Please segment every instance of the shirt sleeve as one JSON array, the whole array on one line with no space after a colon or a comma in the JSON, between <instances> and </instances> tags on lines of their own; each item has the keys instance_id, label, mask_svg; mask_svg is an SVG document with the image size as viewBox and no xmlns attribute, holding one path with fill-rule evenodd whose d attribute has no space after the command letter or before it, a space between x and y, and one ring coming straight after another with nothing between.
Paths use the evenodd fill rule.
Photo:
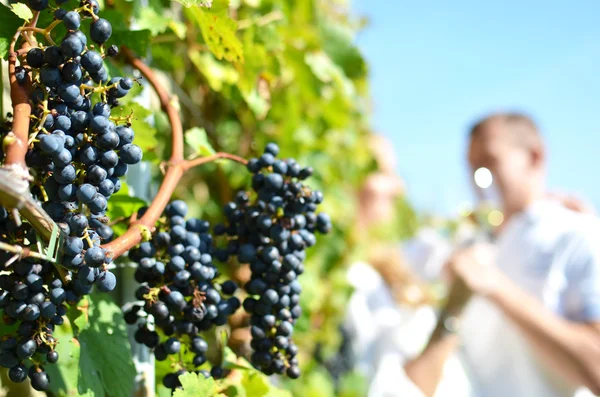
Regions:
<instances>
[{"instance_id":1,"label":"shirt sleeve","mask_svg":"<svg viewBox=\"0 0 600 397\"><path fill-rule=\"evenodd\" d=\"M568 265L567 278L569 285L569 292L568 311L569 317L576 321L585 322L593 322L600 321L600 227L596 227L591 230L588 228L586 235L582 236L572 253L571 261Z\"/></svg>"}]
</instances>

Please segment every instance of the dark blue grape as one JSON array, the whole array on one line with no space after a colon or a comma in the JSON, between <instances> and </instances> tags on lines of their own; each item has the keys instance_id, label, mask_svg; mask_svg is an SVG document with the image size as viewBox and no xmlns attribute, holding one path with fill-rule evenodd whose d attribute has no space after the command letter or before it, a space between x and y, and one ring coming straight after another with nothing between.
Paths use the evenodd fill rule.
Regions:
<instances>
[{"instance_id":1,"label":"dark blue grape","mask_svg":"<svg viewBox=\"0 0 600 397\"><path fill-rule=\"evenodd\" d=\"M126 144L121 147L120 152L120 156L123 162L127 164L136 164L140 162L142 158L142 152L140 148L136 145L132 144Z\"/></svg>"},{"instance_id":2,"label":"dark blue grape","mask_svg":"<svg viewBox=\"0 0 600 397\"><path fill-rule=\"evenodd\" d=\"M98 137L96 143L99 148L107 150L114 149L118 148L119 142L119 138L117 134L113 131L109 131L104 134ZM130 164L136 164L127 161L127 157L123 155L123 147L120 152L121 158L125 163ZM124 145L127 146L129 145ZM140 152L141 154L141 149Z\"/></svg>"},{"instance_id":3,"label":"dark blue grape","mask_svg":"<svg viewBox=\"0 0 600 397\"><path fill-rule=\"evenodd\" d=\"M62 49L56 46L48 46L44 51L44 61L49 65L57 67L61 65L65 62L65 56Z\"/></svg>"},{"instance_id":4,"label":"dark blue grape","mask_svg":"<svg viewBox=\"0 0 600 397\"><path fill-rule=\"evenodd\" d=\"M118 126L115 131L119 137L119 148L127 144L131 144L133 141L134 137L134 133L132 129L128 127L124 126Z\"/></svg>"},{"instance_id":5,"label":"dark blue grape","mask_svg":"<svg viewBox=\"0 0 600 397\"><path fill-rule=\"evenodd\" d=\"M102 292L109 292L113 290L116 286L116 278L114 274L109 271L105 271L100 274L96 280L95 284L98 289Z\"/></svg>"},{"instance_id":6,"label":"dark blue grape","mask_svg":"<svg viewBox=\"0 0 600 397\"><path fill-rule=\"evenodd\" d=\"M38 48L31 48L27 53L26 57L27 63L30 67L35 68L40 68L43 66L44 60L44 52L42 49Z\"/></svg>"},{"instance_id":7,"label":"dark blue grape","mask_svg":"<svg viewBox=\"0 0 600 397\"><path fill-rule=\"evenodd\" d=\"M107 208L107 201L105 197L101 194L100 193L96 193L88 204L89 209L92 213L97 214L104 212Z\"/></svg>"},{"instance_id":8,"label":"dark blue grape","mask_svg":"<svg viewBox=\"0 0 600 397\"><path fill-rule=\"evenodd\" d=\"M107 41L110 37L112 33L112 27L110 23L106 20L101 17L92 23L90 31L90 35L93 41L99 44L102 44Z\"/></svg>"},{"instance_id":9,"label":"dark blue grape","mask_svg":"<svg viewBox=\"0 0 600 397\"><path fill-rule=\"evenodd\" d=\"M67 184L73 182L76 178L77 173L75 168L71 163L63 168L57 170L53 173L53 177L54 177L56 181L62 184Z\"/></svg>"},{"instance_id":10,"label":"dark blue grape","mask_svg":"<svg viewBox=\"0 0 600 397\"><path fill-rule=\"evenodd\" d=\"M88 169L87 176L87 180L92 184L97 186L103 181L107 178L107 170L102 167L98 165L93 165Z\"/></svg>"},{"instance_id":11,"label":"dark blue grape","mask_svg":"<svg viewBox=\"0 0 600 397\"><path fill-rule=\"evenodd\" d=\"M52 66L43 66L40 71L40 82L48 87L55 88L61 84L62 80L61 74L60 70L56 67Z\"/></svg>"},{"instance_id":12,"label":"dark blue grape","mask_svg":"<svg viewBox=\"0 0 600 397\"><path fill-rule=\"evenodd\" d=\"M79 29L81 20L79 13L75 11L71 11L66 13L62 19L64 24L67 29L71 30L75 30Z\"/></svg>"},{"instance_id":13,"label":"dark blue grape","mask_svg":"<svg viewBox=\"0 0 600 397\"><path fill-rule=\"evenodd\" d=\"M80 55L84 50L85 46L84 44L77 35L67 35L61 43L61 49L63 54L68 58L74 58Z\"/></svg>"},{"instance_id":14,"label":"dark blue grape","mask_svg":"<svg viewBox=\"0 0 600 397\"><path fill-rule=\"evenodd\" d=\"M90 73L96 73L100 71L103 67L103 61L102 57L98 52L94 51L86 51L81 57L81 66L85 69Z\"/></svg>"}]
</instances>

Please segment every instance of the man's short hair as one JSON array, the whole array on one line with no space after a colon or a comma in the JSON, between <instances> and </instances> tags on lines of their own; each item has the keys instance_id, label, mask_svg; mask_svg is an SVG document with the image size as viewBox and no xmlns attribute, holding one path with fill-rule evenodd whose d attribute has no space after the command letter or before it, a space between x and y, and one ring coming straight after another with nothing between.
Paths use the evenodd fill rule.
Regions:
<instances>
[{"instance_id":1,"label":"man's short hair","mask_svg":"<svg viewBox=\"0 0 600 397\"><path fill-rule=\"evenodd\" d=\"M509 138L517 145L527 148L531 148L542 144L542 140L541 135L537 126L533 119L529 116L525 114L517 112L508 112L504 113L496 113L489 115L478 121L470 128L470 138L473 139L482 134L487 129L492 126L499 126L504 128L507 134L507 138Z\"/></svg>"}]
</instances>

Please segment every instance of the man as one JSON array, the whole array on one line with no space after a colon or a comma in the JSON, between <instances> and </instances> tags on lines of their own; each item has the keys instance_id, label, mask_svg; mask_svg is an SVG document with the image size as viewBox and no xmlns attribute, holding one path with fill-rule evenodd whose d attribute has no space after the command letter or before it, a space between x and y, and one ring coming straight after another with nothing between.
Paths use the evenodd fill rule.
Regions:
<instances>
[{"instance_id":1,"label":"man","mask_svg":"<svg viewBox=\"0 0 600 397\"><path fill-rule=\"evenodd\" d=\"M585 386L595 394L600 394L600 221L593 215L571 211L561 203L547 199L545 183L545 151L538 129L529 118L520 114L494 114L476 124L471 131L468 157L472 171L484 167L490 170L498 189L505 221L498 233L494 251L490 246L478 245L457 252L448 263L455 280L450 301L429 343L422 354L405 365L406 374L426 396L433 396L440 381L446 360L457 351L467 369L474 395L478 397L534 397L573 396L579 386ZM473 297L462 312L462 307L471 293Z\"/></svg>"}]
</instances>

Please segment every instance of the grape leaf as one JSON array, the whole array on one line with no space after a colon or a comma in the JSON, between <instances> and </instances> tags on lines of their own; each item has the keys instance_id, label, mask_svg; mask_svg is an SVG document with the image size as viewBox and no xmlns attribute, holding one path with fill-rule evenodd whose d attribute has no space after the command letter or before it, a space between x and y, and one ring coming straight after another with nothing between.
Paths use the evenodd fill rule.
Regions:
<instances>
[{"instance_id":1,"label":"grape leaf","mask_svg":"<svg viewBox=\"0 0 600 397\"><path fill-rule=\"evenodd\" d=\"M196 51L188 50L188 56L194 65L205 77L210 87L214 90L220 92L223 88L224 83L229 84L237 83L239 76L238 72L234 68L227 64L225 64L214 59L214 56L209 53L199 53Z\"/></svg>"},{"instance_id":2,"label":"grape leaf","mask_svg":"<svg viewBox=\"0 0 600 397\"><path fill-rule=\"evenodd\" d=\"M157 11L150 7L143 7L140 12L137 21L138 28L142 29L146 29L150 31L153 36L163 33L168 29L171 19L165 16L158 13Z\"/></svg>"},{"instance_id":3,"label":"grape leaf","mask_svg":"<svg viewBox=\"0 0 600 397\"><path fill-rule=\"evenodd\" d=\"M157 132L156 129L149 124L148 119L152 114L151 111L136 102L129 102L125 109L119 113L113 112L117 115L122 116L127 116L131 113L133 113L133 117L131 127L135 134L133 143L139 146L145 154L149 151L153 150L158 144L156 137ZM145 157L144 160L148 160Z\"/></svg>"},{"instance_id":4,"label":"grape leaf","mask_svg":"<svg viewBox=\"0 0 600 397\"><path fill-rule=\"evenodd\" d=\"M204 156L208 156L216 153L212 146L209 142L206 132L204 128L194 127L185 132L185 140L186 144L190 146L194 151L194 153Z\"/></svg>"},{"instance_id":5,"label":"grape leaf","mask_svg":"<svg viewBox=\"0 0 600 397\"><path fill-rule=\"evenodd\" d=\"M91 389L83 394L77 393L78 369L78 365L80 357L80 347L77 339L73 338L72 331L66 322L54 331L54 336L61 342L57 344L56 350L60 358L57 364L53 365L48 365L46 369L52 381L50 384L50 390L56 395L64 396L76 394L80 396L93 397L94 393ZM100 384L96 392L103 393L102 385Z\"/></svg>"},{"instance_id":6,"label":"grape leaf","mask_svg":"<svg viewBox=\"0 0 600 397\"><path fill-rule=\"evenodd\" d=\"M120 308L104 295L90 295L89 317L90 321L88 328L82 330L79 336L80 350L78 384L78 389L81 394L91 389L97 395L108 395L116 397L128 397L132 394L136 372L131 356L130 347L125 324Z\"/></svg>"},{"instance_id":7,"label":"grape leaf","mask_svg":"<svg viewBox=\"0 0 600 397\"><path fill-rule=\"evenodd\" d=\"M138 210L146 205L145 201L139 198L118 194L111 196L110 203L107 214L111 221L115 221L121 218L128 218ZM127 226L124 222L120 222L113 225L113 229L116 234L119 235L126 231Z\"/></svg>"},{"instance_id":8,"label":"grape leaf","mask_svg":"<svg viewBox=\"0 0 600 397\"><path fill-rule=\"evenodd\" d=\"M215 12L207 11L201 8L193 8L188 10L194 18L210 51L214 54L217 59L225 59L231 62L244 62L244 57L242 45L236 34L237 30L237 22L228 17L226 10Z\"/></svg>"},{"instance_id":9,"label":"grape leaf","mask_svg":"<svg viewBox=\"0 0 600 397\"><path fill-rule=\"evenodd\" d=\"M28 22L33 18L33 14L30 8L26 5L22 3L15 3L17 4L12 4L12 12L25 21Z\"/></svg>"},{"instance_id":10,"label":"grape leaf","mask_svg":"<svg viewBox=\"0 0 600 397\"><path fill-rule=\"evenodd\" d=\"M242 384L248 396L257 397L262 397L268 394L271 387L266 377L256 371L244 371L242 380Z\"/></svg>"},{"instance_id":11,"label":"grape leaf","mask_svg":"<svg viewBox=\"0 0 600 397\"><path fill-rule=\"evenodd\" d=\"M354 33L349 27L326 20L322 22L320 31L324 38L323 43L323 50L330 56L333 61L343 69L345 74L350 78L355 79L364 77L367 73L367 65L361 53L354 43Z\"/></svg>"},{"instance_id":12,"label":"grape leaf","mask_svg":"<svg viewBox=\"0 0 600 397\"><path fill-rule=\"evenodd\" d=\"M0 24L0 56L2 59L6 59L10 45L10 43L18 28L22 25L24 21L18 16L8 7L0 3L0 21L3 21Z\"/></svg>"},{"instance_id":13,"label":"grape leaf","mask_svg":"<svg viewBox=\"0 0 600 397\"><path fill-rule=\"evenodd\" d=\"M180 376L179 380L183 388L175 391L172 397L192 397L203 396L209 397L223 395L218 393L216 381L212 378L206 378L202 375L188 372Z\"/></svg>"},{"instance_id":14,"label":"grape leaf","mask_svg":"<svg viewBox=\"0 0 600 397\"><path fill-rule=\"evenodd\" d=\"M75 306L69 306L67 313L67 317L72 328L73 335L77 336L81 330L87 327L88 323L88 318L89 302L87 297L85 297Z\"/></svg>"},{"instance_id":15,"label":"grape leaf","mask_svg":"<svg viewBox=\"0 0 600 397\"><path fill-rule=\"evenodd\" d=\"M314 52L305 54L305 63L309 66L316 77L324 83L331 83L338 87L346 97L352 97L355 92L355 88L351 81L346 77L341 67L333 62L327 54L323 52Z\"/></svg>"}]
</instances>

